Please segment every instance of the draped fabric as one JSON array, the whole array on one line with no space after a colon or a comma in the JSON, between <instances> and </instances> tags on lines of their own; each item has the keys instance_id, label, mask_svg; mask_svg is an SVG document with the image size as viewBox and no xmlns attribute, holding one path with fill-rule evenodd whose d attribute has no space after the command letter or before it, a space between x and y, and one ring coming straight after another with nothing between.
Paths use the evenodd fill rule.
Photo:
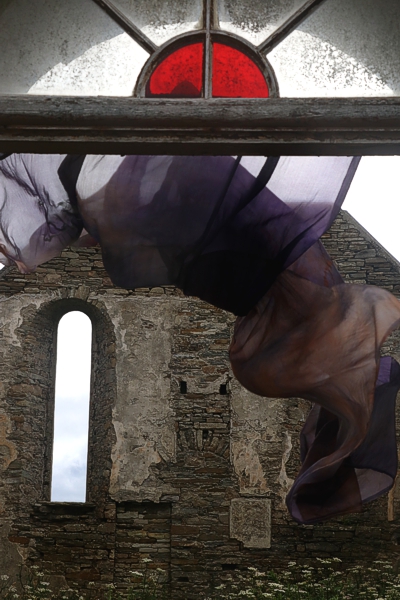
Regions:
<instances>
[{"instance_id":1,"label":"draped fabric","mask_svg":"<svg viewBox=\"0 0 400 600\"><path fill-rule=\"evenodd\" d=\"M303 465L286 501L292 515L297 521L308 523L358 509L364 503L384 493L392 484L398 466L394 432L394 400L400 384L400 367L389 357L380 360L379 350L386 336L400 323L400 302L387 292L374 287L345 284L318 240L338 214L359 160L347 157L283 157L278 160L253 157L97 156L78 157L51 155L11 155L0 161L0 248L3 264L14 264L23 272L30 272L72 243L79 245L101 244L104 265L114 283L127 289L171 284L214 305L239 315L230 351L231 365L238 380L249 390L266 397L303 397L315 403L301 434Z\"/></svg>"},{"instance_id":2,"label":"draped fabric","mask_svg":"<svg viewBox=\"0 0 400 600\"><path fill-rule=\"evenodd\" d=\"M15 264L23 274L31 272L40 264L60 254L63 249L79 237L82 230L82 221L71 203L67 193L58 176L58 169L66 156L54 155L13 155L0 162L0 242L1 262L5 265Z\"/></svg>"},{"instance_id":3,"label":"draped fabric","mask_svg":"<svg viewBox=\"0 0 400 600\"><path fill-rule=\"evenodd\" d=\"M296 262L280 274L268 292L246 317L237 320L230 351L233 373L245 387L256 394L272 397L302 397L316 403L303 428L301 439L303 465L287 498L288 508L294 518L303 523L311 523L339 514L355 511L364 503L379 496L392 486L397 470L397 453L394 424L394 403L400 384L400 366L388 356L380 360L379 349L390 332L400 324L400 302L388 292L376 287L344 284L319 241Z\"/></svg>"},{"instance_id":4,"label":"draped fabric","mask_svg":"<svg viewBox=\"0 0 400 600\"><path fill-rule=\"evenodd\" d=\"M77 184L78 208L86 228L102 247L104 264L115 284L127 288L173 284L182 288L186 294L198 296L214 305L244 316L263 295L279 273L317 240L332 222L339 210L358 161L347 157L290 157L281 158L268 183L258 194L252 195L255 179L265 162L265 158L200 157L130 156L124 157L88 156Z\"/></svg>"}]
</instances>

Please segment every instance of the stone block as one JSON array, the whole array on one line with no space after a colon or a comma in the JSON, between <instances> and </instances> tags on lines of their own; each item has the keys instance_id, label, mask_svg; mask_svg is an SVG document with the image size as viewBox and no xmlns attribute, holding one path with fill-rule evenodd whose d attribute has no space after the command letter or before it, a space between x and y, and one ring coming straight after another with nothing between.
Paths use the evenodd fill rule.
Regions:
<instances>
[{"instance_id":1,"label":"stone block","mask_svg":"<svg viewBox=\"0 0 400 600\"><path fill-rule=\"evenodd\" d=\"M231 500L230 511L230 537L237 539L242 542L246 548L271 548L271 500L264 498L257 499L249 498L235 498Z\"/></svg>"}]
</instances>

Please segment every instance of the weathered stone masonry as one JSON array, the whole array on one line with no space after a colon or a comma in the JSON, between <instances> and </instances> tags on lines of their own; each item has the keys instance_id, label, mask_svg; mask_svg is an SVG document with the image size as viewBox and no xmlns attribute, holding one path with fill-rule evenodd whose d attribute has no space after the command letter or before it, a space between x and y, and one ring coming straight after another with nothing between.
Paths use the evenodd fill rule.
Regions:
<instances>
[{"instance_id":1,"label":"weathered stone masonry","mask_svg":"<svg viewBox=\"0 0 400 600\"><path fill-rule=\"evenodd\" d=\"M290 559L306 560L335 554L347 562L399 557L400 529L400 495L397 491L367 506L362 514L346 517L318 526L298 526L288 515L283 501L299 466L298 436L309 407L303 400L282 401L261 399L244 390L231 376L227 354L234 318L170 287L128 291L116 289L105 274L98 249L70 250L25 277L13 269L3 269L0 281L0 572L14 576L35 563L53 575L53 582L85 588L92 580L98 588L112 582L122 589L135 579L130 571L141 569L141 558L150 558L150 568L162 568L174 598L199 598L201 591L250 565L266 569L282 568ZM52 420L54 405L55 348L57 324L62 315L71 310L83 310L93 322L93 355L87 503L50 503ZM400 265L344 212L323 239L347 281L376 284L400 294ZM386 347L394 356L399 348L399 334L394 334Z\"/></svg>"}]
</instances>

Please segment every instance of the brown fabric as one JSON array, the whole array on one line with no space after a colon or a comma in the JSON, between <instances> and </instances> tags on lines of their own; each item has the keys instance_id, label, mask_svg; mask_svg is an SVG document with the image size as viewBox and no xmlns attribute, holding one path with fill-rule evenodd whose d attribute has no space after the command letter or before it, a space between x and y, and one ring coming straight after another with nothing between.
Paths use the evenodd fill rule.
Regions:
<instances>
[{"instance_id":1,"label":"brown fabric","mask_svg":"<svg viewBox=\"0 0 400 600\"><path fill-rule=\"evenodd\" d=\"M342 513L357 510L362 503L356 470L345 461L360 445L368 433L380 360L379 350L386 337L400 322L400 302L387 291L375 287L344 284L321 244L317 243L287 270L281 273L267 294L247 316L237 319L230 355L233 371L238 380L249 390L259 395L278 398L302 397L318 404L324 411L313 411L304 435L309 447L294 487L297 496L289 495L291 515L300 522L311 522Z\"/></svg>"}]
</instances>

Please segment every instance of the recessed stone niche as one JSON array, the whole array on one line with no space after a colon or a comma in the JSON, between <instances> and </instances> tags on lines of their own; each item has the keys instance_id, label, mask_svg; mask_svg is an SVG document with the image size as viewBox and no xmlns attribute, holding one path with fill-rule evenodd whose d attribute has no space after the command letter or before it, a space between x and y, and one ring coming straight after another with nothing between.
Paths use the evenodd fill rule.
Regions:
<instances>
[{"instance_id":1,"label":"recessed stone niche","mask_svg":"<svg viewBox=\"0 0 400 600\"><path fill-rule=\"evenodd\" d=\"M230 513L230 536L242 542L246 548L254 548L263 549L271 547L271 501L267 499L236 498L231 500Z\"/></svg>"}]
</instances>

